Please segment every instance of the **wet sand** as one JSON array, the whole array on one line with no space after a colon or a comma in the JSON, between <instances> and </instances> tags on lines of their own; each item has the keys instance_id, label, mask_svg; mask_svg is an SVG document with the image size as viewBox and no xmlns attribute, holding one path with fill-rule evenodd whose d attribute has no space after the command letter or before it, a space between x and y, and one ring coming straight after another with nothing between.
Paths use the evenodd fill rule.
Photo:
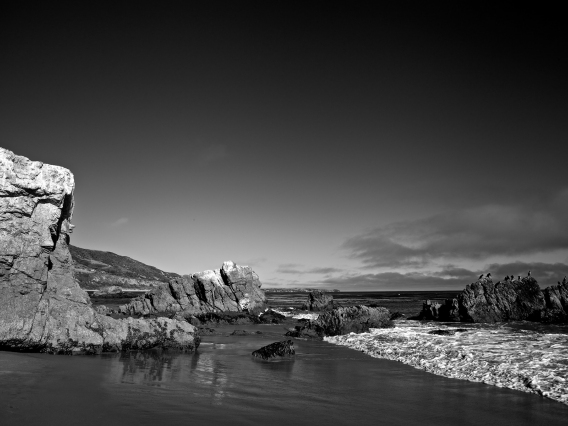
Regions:
<instances>
[{"instance_id":1,"label":"wet sand","mask_svg":"<svg viewBox=\"0 0 568 426\"><path fill-rule=\"evenodd\" d=\"M538 396L482 384L436 376L397 362L373 358L357 351L323 342L295 340L297 355L292 359L268 362L255 359L249 354L263 345L284 339L282 325L226 326L218 329L223 335L205 336L197 354L170 354L157 351L75 357L0 352L0 425L58 425L153 425L160 421L168 425L215 424L250 425L269 422L272 426L285 425L331 424L338 425L369 424L402 425L477 425L482 424L519 425L566 425L568 406ZM234 329L264 332L260 335L228 336Z\"/></svg>"}]
</instances>

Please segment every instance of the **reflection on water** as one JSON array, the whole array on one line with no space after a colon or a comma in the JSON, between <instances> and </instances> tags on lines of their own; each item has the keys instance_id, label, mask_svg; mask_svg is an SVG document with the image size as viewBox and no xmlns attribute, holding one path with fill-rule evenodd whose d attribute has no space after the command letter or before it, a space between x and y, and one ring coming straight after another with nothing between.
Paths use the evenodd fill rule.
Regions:
<instances>
[{"instance_id":1,"label":"reflection on water","mask_svg":"<svg viewBox=\"0 0 568 426\"><path fill-rule=\"evenodd\" d=\"M251 352L267 344L283 339L284 330L276 326L257 326L262 335L229 336L232 329L225 330L224 335L205 337L196 354L149 351L86 357L73 357L0 353L0 426L65 425L79 423L83 426L100 425L138 426L204 424L256 425L268 423L272 426L327 424L339 425L368 424L409 425L476 425L483 424L564 426L568 407L536 396L485 385L431 375L399 363L372 358L356 351L324 342L295 340L296 354L294 358L268 362L252 357Z\"/></svg>"}]
</instances>

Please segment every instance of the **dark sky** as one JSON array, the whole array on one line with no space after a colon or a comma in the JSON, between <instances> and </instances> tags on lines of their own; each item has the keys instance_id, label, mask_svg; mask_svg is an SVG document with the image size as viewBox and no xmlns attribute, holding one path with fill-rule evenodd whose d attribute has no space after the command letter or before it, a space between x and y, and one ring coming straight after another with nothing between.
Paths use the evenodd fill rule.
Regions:
<instances>
[{"instance_id":1,"label":"dark sky","mask_svg":"<svg viewBox=\"0 0 568 426\"><path fill-rule=\"evenodd\" d=\"M267 286L323 286L358 289L462 288L481 272L524 274L529 267L543 284L552 284L568 272L568 100L566 14L552 6L522 9L518 3L496 6L479 2L405 2L233 1L130 3L79 2L39 7L31 2L5 1L0 7L0 145L28 158L70 168L76 179L75 233L71 243L81 247L112 251L173 272L186 273L215 268L228 259L253 266Z\"/></svg>"}]
</instances>

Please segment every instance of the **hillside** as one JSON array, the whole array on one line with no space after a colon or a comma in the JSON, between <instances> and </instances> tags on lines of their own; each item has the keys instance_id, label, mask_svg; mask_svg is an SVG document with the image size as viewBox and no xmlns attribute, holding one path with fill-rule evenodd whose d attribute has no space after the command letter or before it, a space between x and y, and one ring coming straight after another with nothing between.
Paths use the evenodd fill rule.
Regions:
<instances>
[{"instance_id":1,"label":"hillside","mask_svg":"<svg viewBox=\"0 0 568 426\"><path fill-rule=\"evenodd\" d=\"M160 270L154 267L135 260L129 257L120 255L110 252L86 249L70 245L69 247L74 263L74 273L81 287L85 289L97 289L113 285L134 289L139 288L147 288L155 286L160 283L167 282L172 278L179 277L178 274L166 272Z\"/></svg>"}]
</instances>

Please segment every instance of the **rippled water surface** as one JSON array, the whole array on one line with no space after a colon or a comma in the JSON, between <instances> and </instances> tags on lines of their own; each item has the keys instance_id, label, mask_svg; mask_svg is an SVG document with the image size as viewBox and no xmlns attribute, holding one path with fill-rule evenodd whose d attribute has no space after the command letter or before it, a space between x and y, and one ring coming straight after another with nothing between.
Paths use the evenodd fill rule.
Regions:
<instances>
[{"instance_id":1,"label":"rippled water surface","mask_svg":"<svg viewBox=\"0 0 568 426\"><path fill-rule=\"evenodd\" d=\"M352 425L356 424L409 425L566 425L568 406L535 394L464 380L457 380L435 375L399 362L371 357L358 350L325 342L295 340L297 353L294 358L268 362L253 358L251 352L267 344L284 339L285 328L279 325L237 326L219 327L220 335L205 336L196 354L179 354L154 351L75 357L0 352L0 426L25 425L226 425ZM376 349L375 342L386 341L383 352L399 350L399 355L413 346L416 357L431 365L471 365L474 371L493 356L495 365L506 364L511 353L518 353L536 373L529 378L535 386L540 386L548 364L557 362L550 350L565 350L562 328L528 330L525 325L511 325L512 331L499 328L477 328L452 336L429 335L427 325L402 321L397 328L360 336L361 350ZM229 336L234 329L263 332L242 336ZM565 372L555 370L555 378L565 378ZM354 341L346 341L349 345L355 347ZM456 326L435 325L440 328Z\"/></svg>"}]
</instances>

